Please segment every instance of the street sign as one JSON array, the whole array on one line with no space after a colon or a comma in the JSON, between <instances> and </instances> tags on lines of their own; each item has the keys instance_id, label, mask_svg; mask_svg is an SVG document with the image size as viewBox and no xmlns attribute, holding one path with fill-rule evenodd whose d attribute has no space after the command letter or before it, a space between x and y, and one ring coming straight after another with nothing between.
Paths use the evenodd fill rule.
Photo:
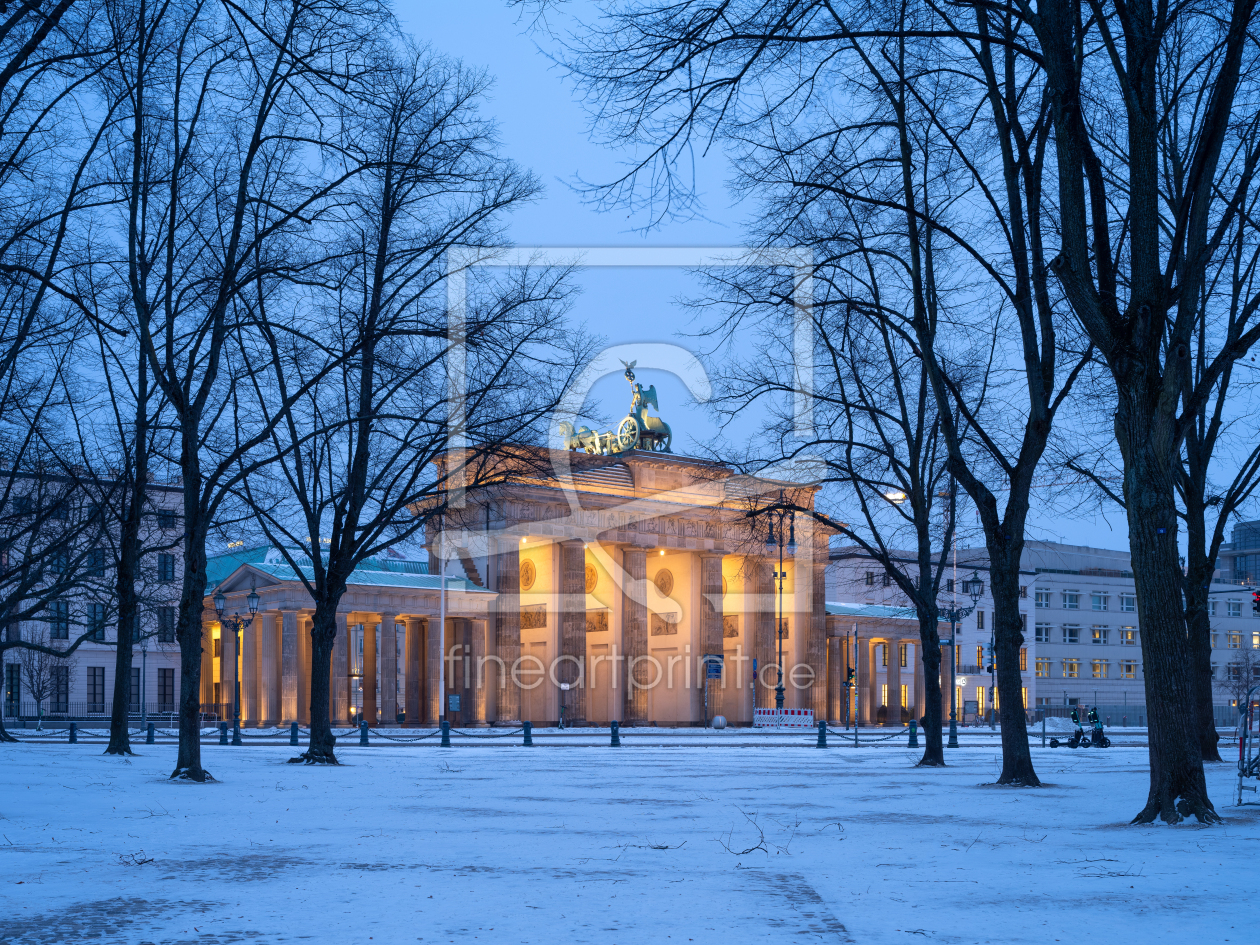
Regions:
<instances>
[{"instance_id":1,"label":"street sign","mask_svg":"<svg viewBox=\"0 0 1260 945\"><path fill-rule=\"evenodd\" d=\"M448 694L448 711L460 711L460 696L457 694Z\"/></svg>"},{"instance_id":2,"label":"street sign","mask_svg":"<svg viewBox=\"0 0 1260 945\"><path fill-rule=\"evenodd\" d=\"M711 679L721 679L724 656L720 654L707 654L702 658L706 668L706 678Z\"/></svg>"}]
</instances>

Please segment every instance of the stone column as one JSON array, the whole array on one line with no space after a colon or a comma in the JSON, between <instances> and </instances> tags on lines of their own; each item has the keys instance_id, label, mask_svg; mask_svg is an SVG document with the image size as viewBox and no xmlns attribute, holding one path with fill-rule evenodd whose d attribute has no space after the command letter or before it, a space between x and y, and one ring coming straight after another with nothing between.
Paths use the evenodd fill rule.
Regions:
<instances>
[{"instance_id":1,"label":"stone column","mask_svg":"<svg viewBox=\"0 0 1260 945\"><path fill-rule=\"evenodd\" d=\"M488 719L487 688L494 684L495 676L493 668L486 666L489 620L469 620L470 652L469 672L471 688L469 692L471 701L469 717L474 724L485 725Z\"/></svg>"},{"instance_id":2,"label":"stone column","mask_svg":"<svg viewBox=\"0 0 1260 945\"><path fill-rule=\"evenodd\" d=\"M854 655L857 670L855 700L855 715L860 724L868 724L872 719L871 705L873 700L872 691L874 687L875 677L872 664L873 647L869 638L858 637L855 642Z\"/></svg>"},{"instance_id":3,"label":"stone column","mask_svg":"<svg viewBox=\"0 0 1260 945\"><path fill-rule=\"evenodd\" d=\"M242 723L248 720L256 724L260 717L258 701L258 673L257 648L261 619L256 615L247 626L243 627L241 634L241 663L240 667L242 698Z\"/></svg>"},{"instance_id":4,"label":"stone column","mask_svg":"<svg viewBox=\"0 0 1260 945\"><path fill-rule=\"evenodd\" d=\"M521 719L521 690L511 674L521 656L519 545L513 539L499 542L499 552L497 556L496 590L498 595L495 607L495 651L503 663L496 693L496 720L513 723Z\"/></svg>"},{"instance_id":5,"label":"stone column","mask_svg":"<svg viewBox=\"0 0 1260 945\"><path fill-rule=\"evenodd\" d=\"M646 603L646 549L635 547L624 547L622 557L623 571L621 589L622 621L622 648L624 659L623 718L627 726L646 725L648 712L648 690L644 687L655 677L648 662L648 617Z\"/></svg>"},{"instance_id":6,"label":"stone column","mask_svg":"<svg viewBox=\"0 0 1260 945\"><path fill-rule=\"evenodd\" d=\"M577 724L586 719L585 690L586 682L582 670L585 666L586 642L585 571L585 543L577 539L560 542L561 574L560 596L561 604L561 631L560 660L557 666L556 678L562 683L568 683L570 690L560 693L561 704L566 706L565 721Z\"/></svg>"},{"instance_id":7,"label":"stone column","mask_svg":"<svg viewBox=\"0 0 1260 945\"><path fill-rule=\"evenodd\" d=\"M825 578L826 558L818 560L816 555L811 567L811 612L808 624L809 632L806 648L806 661L812 671L813 682L806 696L806 707L813 709L815 720L827 720L829 714L827 666L827 646ZM816 552L825 551L825 542L820 550L816 539L813 547Z\"/></svg>"},{"instance_id":8,"label":"stone column","mask_svg":"<svg viewBox=\"0 0 1260 945\"><path fill-rule=\"evenodd\" d=\"M370 727L378 724L377 704L378 690L377 653L378 624L370 619L363 622L363 662L362 669L363 711L362 718Z\"/></svg>"},{"instance_id":9,"label":"stone column","mask_svg":"<svg viewBox=\"0 0 1260 945\"><path fill-rule=\"evenodd\" d=\"M749 558L749 567L753 577L754 597L752 620L754 625L752 637L757 670L757 679L755 685L755 708L775 708L775 697L776 674L771 668L777 659L775 618L777 605L776 588L773 573L777 566L777 559Z\"/></svg>"},{"instance_id":10,"label":"stone column","mask_svg":"<svg viewBox=\"0 0 1260 945\"><path fill-rule=\"evenodd\" d=\"M200 703L207 704L214 702L214 661L213 638L213 624L203 621L202 626L201 688L200 697Z\"/></svg>"},{"instance_id":11,"label":"stone column","mask_svg":"<svg viewBox=\"0 0 1260 945\"><path fill-rule=\"evenodd\" d=\"M901 723L900 675L900 640L894 637L888 641L889 664L887 668L887 682L889 691L887 720L891 723L898 725Z\"/></svg>"},{"instance_id":12,"label":"stone column","mask_svg":"<svg viewBox=\"0 0 1260 945\"><path fill-rule=\"evenodd\" d=\"M225 707L225 720L232 723L234 715L234 708L237 653L236 649L238 644L237 635L227 630L221 624L220 631L221 644L220 677L221 686L220 695L221 700Z\"/></svg>"},{"instance_id":13,"label":"stone column","mask_svg":"<svg viewBox=\"0 0 1260 945\"><path fill-rule=\"evenodd\" d=\"M264 724L277 725L281 719L280 700L279 638L278 614L270 611L259 614L260 627L259 690L260 717Z\"/></svg>"},{"instance_id":14,"label":"stone column","mask_svg":"<svg viewBox=\"0 0 1260 945\"><path fill-rule=\"evenodd\" d=\"M913 645L912 652L914 656L913 662L914 682L913 686L914 696L914 719L920 719L925 715L926 697L925 675L920 652L921 644L917 641Z\"/></svg>"},{"instance_id":15,"label":"stone column","mask_svg":"<svg viewBox=\"0 0 1260 945\"><path fill-rule=\"evenodd\" d=\"M299 682L298 659L298 640L297 611L286 610L281 612L281 720L285 725L298 720L298 696Z\"/></svg>"},{"instance_id":16,"label":"stone column","mask_svg":"<svg viewBox=\"0 0 1260 945\"><path fill-rule=\"evenodd\" d=\"M701 596L700 657L710 654L723 655L722 554L700 554ZM703 666L699 670L701 674L700 684L707 689L710 716L724 714L723 679L709 680Z\"/></svg>"},{"instance_id":17,"label":"stone column","mask_svg":"<svg viewBox=\"0 0 1260 945\"><path fill-rule=\"evenodd\" d=\"M434 617L427 622L426 635L426 644L427 659L425 669L427 708L427 720L432 724L436 725L441 717L443 701L446 695L441 691L441 666L444 655L442 651L442 629L439 618Z\"/></svg>"},{"instance_id":18,"label":"stone column","mask_svg":"<svg viewBox=\"0 0 1260 945\"><path fill-rule=\"evenodd\" d=\"M396 627L397 615L393 613L382 613L378 641L378 647L380 654L380 677L379 684L381 696L380 725L393 726L397 724L397 672L397 638Z\"/></svg>"},{"instance_id":19,"label":"stone column","mask_svg":"<svg viewBox=\"0 0 1260 945\"><path fill-rule=\"evenodd\" d=\"M418 725L425 721L424 685L422 672L425 664L424 639L424 622L421 618L409 617L405 621L404 703L407 725Z\"/></svg>"},{"instance_id":20,"label":"stone column","mask_svg":"<svg viewBox=\"0 0 1260 945\"><path fill-rule=\"evenodd\" d=\"M311 716L310 707L312 655L312 644L311 631L313 618L300 612L297 616L297 649L298 659L297 702L297 717L300 722L309 726Z\"/></svg>"},{"instance_id":21,"label":"stone column","mask_svg":"<svg viewBox=\"0 0 1260 945\"><path fill-rule=\"evenodd\" d=\"M336 629L332 657L330 692L331 714L331 723L334 727L347 725L349 718L349 639L346 613L338 612L335 616Z\"/></svg>"}]
</instances>

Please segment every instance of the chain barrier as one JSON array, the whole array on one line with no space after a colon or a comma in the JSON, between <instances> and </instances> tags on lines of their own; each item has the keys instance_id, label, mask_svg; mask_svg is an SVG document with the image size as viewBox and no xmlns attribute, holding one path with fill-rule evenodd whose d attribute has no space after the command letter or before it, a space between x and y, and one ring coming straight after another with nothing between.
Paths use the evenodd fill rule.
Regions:
<instances>
[{"instance_id":1,"label":"chain barrier","mask_svg":"<svg viewBox=\"0 0 1260 945\"><path fill-rule=\"evenodd\" d=\"M374 729L368 729L372 734L390 740L402 742L414 742L437 736L441 734L440 730L435 730L424 735L413 737L394 736Z\"/></svg>"},{"instance_id":2,"label":"chain barrier","mask_svg":"<svg viewBox=\"0 0 1260 945\"><path fill-rule=\"evenodd\" d=\"M484 738L502 738L522 734L525 729L521 728L511 732L499 734L481 734L450 729L451 735L459 735L467 737Z\"/></svg>"},{"instance_id":3,"label":"chain barrier","mask_svg":"<svg viewBox=\"0 0 1260 945\"><path fill-rule=\"evenodd\" d=\"M833 730L828 727L827 734L848 740L852 740L858 735L857 743L859 746L863 744L872 744L893 739L899 737L909 735L909 728L878 738L869 738L866 743L861 743L859 734L855 732L840 732Z\"/></svg>"}]
</instances>

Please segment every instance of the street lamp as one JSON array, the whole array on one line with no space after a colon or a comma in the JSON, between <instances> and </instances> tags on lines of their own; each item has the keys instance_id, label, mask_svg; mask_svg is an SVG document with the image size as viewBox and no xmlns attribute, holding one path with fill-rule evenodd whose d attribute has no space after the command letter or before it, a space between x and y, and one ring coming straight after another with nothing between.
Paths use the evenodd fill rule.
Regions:
<instances>
[{"instance_id":1,"label":"street lamp","mask_svg":"<svg viewBox=\"0 0 1260 945\"><path fill-rule=\"evenodd\" d=\"M252 620L258 609L259 597L256 593L253 580L251 578L251 592L247 599L249 618L241 618L237 612L230 617L225 617L226 598L221 590L217 591L213 599L216 612L222 629L230 628L234 635L234 728L232 744L237 746L241 745L240 730L241 709L240 686L240 632L252 623Z\"/></svg>"},{"instance_id":2,"label":"street lamp","mask_svg":"<svg viewBox=\"0 0 1260 945\"><path fill-rule=\"evenodd\" d=\"M780 494L779 502L765 509L760 514L768 515L768 532L765 546L767 555L773 556L777 550L779 563L776 575L778 587L777 658L777 684L775 690L775 699L776 711L781 714L784 707L783 658L783 600L785 575L784 568L784 553L795 555L796 545L794 534L794 510L786 506L783 495ZM787 542L783 542L783 534L785 523L788 530Z\"/></svg>"},{"instance_id":3,"label":"street lamp","mask_svg":"<svg viewBox=\"0 0 1260 945\"><path fill-rule=\"evenodd\" d=\"M950 667L950 723L948 747L953 748L959 747L957 737L957 689L956 682L957 652L957 624L974 610L983 594L983 581L979 578L978 571L973 569L972 579L964 582L964 590L971 598L972 606L968 608L959 608L956 602L941 612L950 621L951 635L948 644L951 648Z\"/></svg>"},{"instance_id":4,"label":"street lamp","mask_svg":"<svg viewBox=\"0 0 1260 945\"><path fill-rule=\"evenodd\" d=\"M147 671L147 636L141 635L140 645L142 652L142 667L141 690L140 694L141 698L141 724L142 731L147 731L147 716L146 693Z\"/></svg>"}]
</instances>

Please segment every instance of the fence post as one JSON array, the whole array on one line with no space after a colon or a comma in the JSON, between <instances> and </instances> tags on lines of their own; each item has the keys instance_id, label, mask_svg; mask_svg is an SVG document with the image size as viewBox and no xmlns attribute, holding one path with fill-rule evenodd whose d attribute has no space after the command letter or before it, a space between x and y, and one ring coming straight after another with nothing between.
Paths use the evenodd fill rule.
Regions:
<instances>
[{"instance_id":1,"label":"fence post","mask_svg":"<svg viewBox=\"0 0 1260 945\"><path fill-rule=\"evenodd\" d=\"M298 746L299 744L298 736L299 732L299 727L297 722L292 722L290 728L290 746Z\"/></svg>"},{"instance_id":2,"label":"fence post","mask_svg":"<svg viewBox=\"0 0 1260 945\"><path fill-rule=\"evenodd\" d=\"M532 747L534 743L532 737L532 722L526 720L523 724L523 747Z\"/></svg>"},{"instance_id":3,"label":"fence post","mask_svg":"<svg viewBox=\"0 0 1260 945\"><path fill-rule=\"evenodd\" d=\"M826 732L827 723L824 719L817 722L817 739L816 748L824 749L828 747Z\"/></svg>"},{"instance_id":4,"label":"fence post","mask_svg":"<svg viewBox=\"0 0 1260 945\"><path fill-rule=\"evenodd\" d=\"M149 722L147 725L146 744L155 744L155 723Z\"/></svg>"},{"instance_id":5,"label":"fence post","mask_svg":"<svg viewBox=\"0 0 1260 945\"><path fill-rule=\"evenodd\" d=\"M77 723L73 722L69 722L69 743L73 744L77 742Z\"/></svg>"},{"instance_id":6,"label":"fence post","mask_svg":"<svg viewBox=\"0 0 1260 945\"><path fill-rule=\"evenodd\" d=\"M1043 711L1042 716L1042 730L1041 734L1042 742L1042 748L1046 747L1046 715Z\"/></svg>"},{"instance_id":7,"label":"fence post","mask_svg":"<svg viewBox=\"0 0 1260 945\"><path fill-rule=\"evenodd\" d=\"M227 724L226 722L220 722L219 726L220 732L220 738L219 745L228 745Z\"/></svg>"},{"instance_id":8,"label":"fence post","mask_svg":"<svg viewBox=\"0 0 1260 945\"><path fill-rule=\"evenodd\" d=\"M858 728L855 722L853 734L854 738L854 746L855 748L859 747Z\"/></svg>"},{"instance_id":9,"label":"fence post","mask_svg":"<svg viewBox=\"0 0 1260 945\"><path fill-rule=\"evenodd\" d=\"M450 724L448 720L441 720L441 742L440 747L451 747L450 734Z\"/></svg>"},{"instance_id":10,"label":"fence post","mask_svg":"<svg viewBox=\"0 0 1260 945\"><path fill-rule=\"evenodd\" d=\"M368 730L368 726L365 720L361 720L359 725L360 731L360 735L359 746L369 746Z\"/></svg>"},{"instance_id":11,"label":"fence post","mask_svg":"<svg viewBox=\"0 0 1260 945\"><path fill-rule=\"evenodd\" d=\"M610 747L620 747L621 743L619 731L619 722L615 720L610 722L611 734L611 740Z\"/></svg>"},{"instance_id":12,"label":"fence post","mask_svg":"<svg viewBox=\"0 0 1260 945\"><path fill-rule=\"evenodd\" d=\"M234 721L233 726L233 735L231 745L238 746L242 745L239 721Z\"/></svg>"},{"instance_id":13,"label":"fence post","mask_svg":"<svg viewBox=\"0 0 1260 945\"><path fill-rule=\"evenodd\" d=\"M917 735L917 720L911 719L909 723L909 740L908 747L913 748L919 747Z\"/></svg>"}]
</instances>

